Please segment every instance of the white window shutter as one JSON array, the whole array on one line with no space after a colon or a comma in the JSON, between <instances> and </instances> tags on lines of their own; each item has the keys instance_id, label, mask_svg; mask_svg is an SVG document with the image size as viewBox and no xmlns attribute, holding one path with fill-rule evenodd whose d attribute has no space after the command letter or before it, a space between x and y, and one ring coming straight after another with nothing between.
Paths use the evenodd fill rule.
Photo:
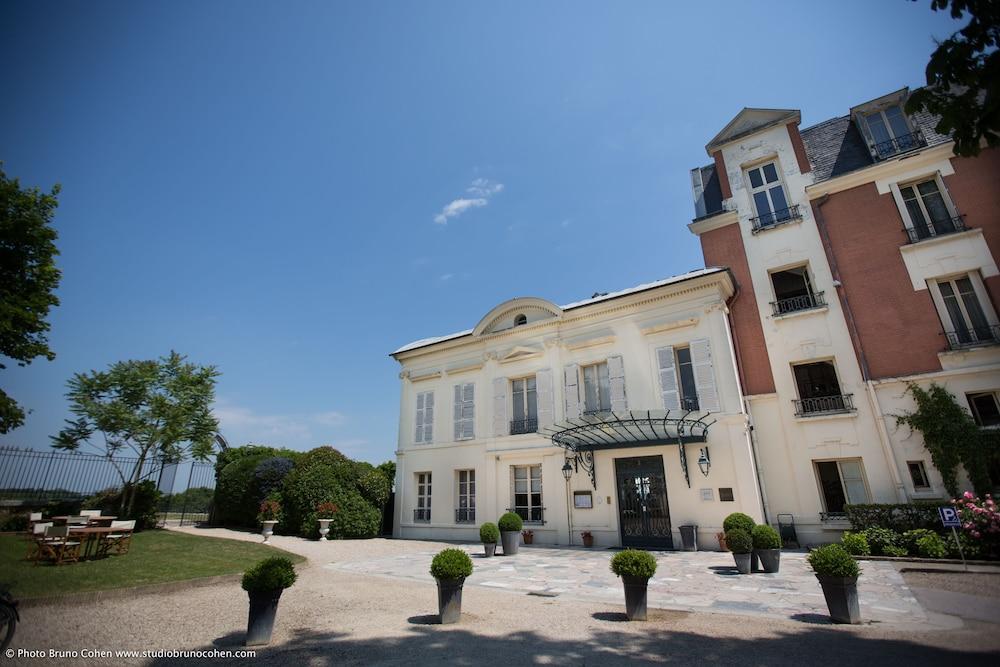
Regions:
<instances>
[{"instance_id":1,"label":"white window shutter","mask_svg":"<svg viewBox=\"0 0 1000 667\"><path fill-rule=\"evenodd\" d=\"M536 391L537 413L537 420L539 428L552 425L554 422L554 399L552 369L544 369L536 372Z\"/></svg>"},{"instance_id":2,"label":"white window shutter","mask_svg":"<svg viewBox=\"0 0 1000 667\"><path fill-rule=\"evenodd\" d=\"M475 419L475 383L466 383L463 388L463 424L462 437L466 439L470 439L475 437L474 429Z\"/></svg>"},{"instance_id":3,"label":"white window shutter","mask_svg":"<svg viewBox=\"0 0 1000 667\"><path fill-rule=\"evenodd\" d=\"M579 372L577 364L570 364L564 367L564 377L565 415L567 419L577 418L581 416L582 412L579 389Z\"/></svg>"},{"instance_id":4,"label":"white window shutter","mask_svg":"<svg viewBox=\"0 0 1000 667\"><path fill-rule=\"evenodd\" d=\"M422 392L417 394L416 399L415 424L415 442L419 443L423 442L424 422L424 400L425 396Z\"/></svg>"},{"instance_id":5,"label":"white window shutter","mask_svg":"<svg viewBox=\"0 0 1000 667\"><path fill-rule=\"evenodd\" d=\"M663 406L666 410L680 410L680 405L677 374L676 374L674 351L672 345L656 349L659 373L661 394Z\"/></svg>"},{"instance_id":6,"label":"white window shutter","mask_svg":"<svg viewBox=\"0 0 1000 667\"><path fill-rule=\"evenodd\" d=\"M623 359L620 355L607 358L607 363L608 367L611 405L611 410L615 412L623 412L627 410L627 403L625 387L624 368Z\"/></svg>"},{"instance_id":7,"label":"white window shutter","mask_svg":"<svg viewBox=\"0 0 1000 667\"><path fill-rule=\"evenodd\" d=\"M425 392L424 409L424 437L423 442L428 443L433 442L434 405L434 392Z\"/></svg>"},{"instance_id":8,"label":"white window shutter","mask_svg":"<svg viewBox=\"0 0 1000 667\"><path fill-rule=\"evenodd\" d=\"M720 402L713 369L710 340L706 339L691 340L690 345L695 383L698 397L699 406L702 411L716 412L720 411Z\"/></svg>"},{"instance_id":9,"label":"white window shutter","mask_svg":"<svg viewBox=\"0 0 1000 667\"><path fill-rule=\"evenodd\" d=\"M508 404L507 393L508 382L506 377L501 377L493 379L493 437L501 437L509 434L509 425L507 417L507 408Z\"/></svg>"},{"instance_id":10,"label":"white window shutter","mask_svg":"<svg viewBox=\"0 0 1000 667\"><path fill-rule=\"evenodd\" d=\"M462 389L463 385L457 383L454 387L454 405L453 410L454 440L458 440L462 439L463 427L462 417L463 407L463 394Z\"/></svg>"}]
</instances>

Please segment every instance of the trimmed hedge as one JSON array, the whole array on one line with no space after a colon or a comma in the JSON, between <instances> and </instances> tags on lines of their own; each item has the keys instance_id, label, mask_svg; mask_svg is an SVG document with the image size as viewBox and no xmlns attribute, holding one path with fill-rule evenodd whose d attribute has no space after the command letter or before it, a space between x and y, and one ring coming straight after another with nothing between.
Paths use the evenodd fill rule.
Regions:
<instances>
[{"instance_id":1,"label":"trimmed hedge","mask_svg":"<svg viewBox=\"0 0 1000 667\"><path fill-rule=\"evenodd\" d=\"M777 531L769 525L763 524L754 527L751 534L754 549L780 549L782 546L782 541Z\"/></svg>"},{"instance_id":2,"label":"trimmed hedge","mask_svg":"<svg viewBox=\"0 0 1000 667\"><path fill-rule=\"evenodd\" d=\"M941 529L938 512L939 502L921 502L908 504L864 504L846 505L844 509L853 530L858 532L873 528L882 528L902 532L919 529L927 529L937 532Z\"/></svg>"},{"instance_id":3,"label":"trimmed hedge","mask_svg":"<svg viewBox=\"0 0 1000 667\"><path fill-rule=\"evenodd\" d=\"M293 460L286 457L269 457L260 461L253 472L253 493L256 499L261 500L265 499L275 491L280 491L284 478L293 469L295 464Z\"/></svg>"},{"instance_id":4,"label":"trimmed hedge","mask_svg":"<svg viewBox=\"0 0 1000 667\"><path fill-rule=\"evenodd\" d=\"M847 530L842 537L842 545L847 552L854 556L867 556L871 555L871 550L864 533L853 533Z\"/></svg>"},{"instance_id":5,"label":"trimmed hedge","mask_svg":"<svg viewBox=\"0 0 1000 667\"><path fill-rule=\"evenodd\" d=\"M250 567L243 575L241 582L242 588L249 592L264 592L288 588L296 582L297 576L292 561L286 557L271 557L263 560Z\"/></svg>"},{"instance_id":6,"label":"trimmed hedge","mask_svg":"<svg viewBox=\"0 0 1000 667\"><path fill-rule=\"evenodd\" d=\"M860 575L860 568L854 558L839 544L829 544L811 551L807 557L807 561L815 573L822 576L851 578Z\"/></svg>"},{"instance_id":7,"label":"trimmed hedge","mask_svg":"<svg viewBox=\"0 0 1000 667\"><path fill-rule=\"evenodd\" d=\"M739 554L750 553L753 548L753 541L750 533L740 528L733 528L725 533L726 541L727 545L734 554Z\"/></svg>"},{"instance_id":8,"label":"trimmed hedge","mask_svg":"<svg viewBox=\"0 0 1000 667\"><path fill-rule=\"evenodd\" d=\"M656 558L646 550L625 549L615 554L610 561L610 567L615 576L634 576L648 579L653 576L657 568Z\"/></svg>"},{"instance_id":9,"label":"trimmed hedge","mask_svg":"<svg viewBox=\"0 0 1000 667\"><path fill-rule=\"evenodd\" d=\"M215 521L222 524L253 528L257 526L256 517L262 498L258 497L254 482L254 473L261 462L271 457L267 454L257 454L252 456L238 457L221 469L218 475L214 501Z\"/></svg>"},{"instance_id":10,"label":"trimmed hedge","mask_svg":"<svg viewBox=\"0 0 1000 667\"><path fill-rule=\"evenodd\" d=\"M723 525L723 530L727 533L734 529L739 529L744 531L748 534L752 532L756 524L752 518L746 514L738 512L729 514L724 520Z\"/></svg>"},{"instance_id":11,"label":"trimmed hedge","mask_svg":"<svg viewBox=\"0 0 1000 667\"><path fill-rule=\"evenodd\" d=\"M511 512L507 512L498 519L498 527L501 532L518 532L522 530L523 526L523 521L521 517L515 513Z\"/></svg>"},{"instance_id":12,"label":"trimmed hedge","mask_svg":"<svg viewBox=\"0 0 1000 667\"><path fill-rule=\"evenodd\" d=\"M473 564L467 553L460 549L454 548L446 548L437 554L432 561L430 572L435 578L443 580L450 580L463 579L471 575L473 570Z\"/></svg>"},{"instance_id":13,"label":"trimmed hedge","mask_svg":"<svg viewBox=\"0 0 1000 667\"><path fill-rule=\"evenodd\" d=\"M491 522L485 522L480 528L479 534L481 542L485 544L496 544L500 539L500 532L498 526Z\"/></svg>"}]
</instances>

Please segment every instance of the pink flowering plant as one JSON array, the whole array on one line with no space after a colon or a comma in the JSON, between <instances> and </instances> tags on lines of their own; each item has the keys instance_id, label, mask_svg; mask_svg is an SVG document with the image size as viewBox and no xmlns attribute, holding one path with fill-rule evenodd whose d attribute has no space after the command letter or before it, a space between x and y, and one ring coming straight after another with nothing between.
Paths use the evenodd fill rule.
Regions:
<instances>
[{"instance_id":1,"label":"pink flowering plant","mask_svg":"<svg viewBox=\"0 0 1000 667\"><path fill-rule=\"evenodd\" d=\"M967 491L961 497L952 501L958 508L962 523L963 534L971 541L976 543L983 555L995 558L1000 556L1000 507L990 494L986 494L981 498Z\"/></svg>"}]
</instances>

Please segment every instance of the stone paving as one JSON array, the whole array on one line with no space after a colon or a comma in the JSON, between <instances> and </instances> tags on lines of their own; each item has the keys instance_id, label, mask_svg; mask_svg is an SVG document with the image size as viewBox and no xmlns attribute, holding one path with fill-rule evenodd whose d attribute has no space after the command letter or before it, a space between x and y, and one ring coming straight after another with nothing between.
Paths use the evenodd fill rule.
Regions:
<instances>
[{"instance_id":1,"label":"stone paving","mask_svg":"<svg viewBox=\"0 0 1000 667\"><path fill-rule=\"evenodd\" d=\"M731 554L714 552L654 552L658 561L657 574L649 581L648 604L652 608L774 617L812 622L828 618L824 597L816 578L806 564L804 552L782 552L780 573L737 575ZM604 549L523 547L515 557L484 558L482 544L459 545L472 556L475 568L466 584L545 596L606 601L615 605L623 605L622 583L608 568L614 551ZM868 561L863 564L858 586L862 617L867 621L903 627L943 628L954 627L954 619L927 613L916 599L897 570L889 563ZM430 562L437 550L419 551L368 560L329 563L322 567L368 575L428 581Z\"/></svg>"}]
</instances>

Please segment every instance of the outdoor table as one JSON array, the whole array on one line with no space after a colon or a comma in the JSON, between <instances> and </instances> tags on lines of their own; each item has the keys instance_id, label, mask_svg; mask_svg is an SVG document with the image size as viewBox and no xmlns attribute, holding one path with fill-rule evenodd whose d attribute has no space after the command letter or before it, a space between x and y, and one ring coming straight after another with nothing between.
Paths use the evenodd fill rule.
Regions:
<instances>
[{"instance_id":1,"label":"outdoor table","mask_svg":"<svg viewBox=\"0 0 1000 667\"><path fill-rule=\"evenodd\" d=\"M86 541L84 553L84 557L89 556L93 543L98 542L102 535L114 533L116 529L106 526L87 526L70 527L69 534L79 536L82 541Z\"/></svg>"},{"instance_id":2,"label":"outdoor table","mask_svg":"<svg viewBox=\"0 0 1000 667\"><path fill-rule=\"evenodd\" d=\"M67 523L69 519L77 515L61 515L57 516L53 516L42 520L45 521L52 521L56 525L61 525ZM102 516L90 517L88 519L88 524L95 524L107 521L108 522L115 520L118 517L110 515L100 515Z\"/></svg>"}]
</instances>

